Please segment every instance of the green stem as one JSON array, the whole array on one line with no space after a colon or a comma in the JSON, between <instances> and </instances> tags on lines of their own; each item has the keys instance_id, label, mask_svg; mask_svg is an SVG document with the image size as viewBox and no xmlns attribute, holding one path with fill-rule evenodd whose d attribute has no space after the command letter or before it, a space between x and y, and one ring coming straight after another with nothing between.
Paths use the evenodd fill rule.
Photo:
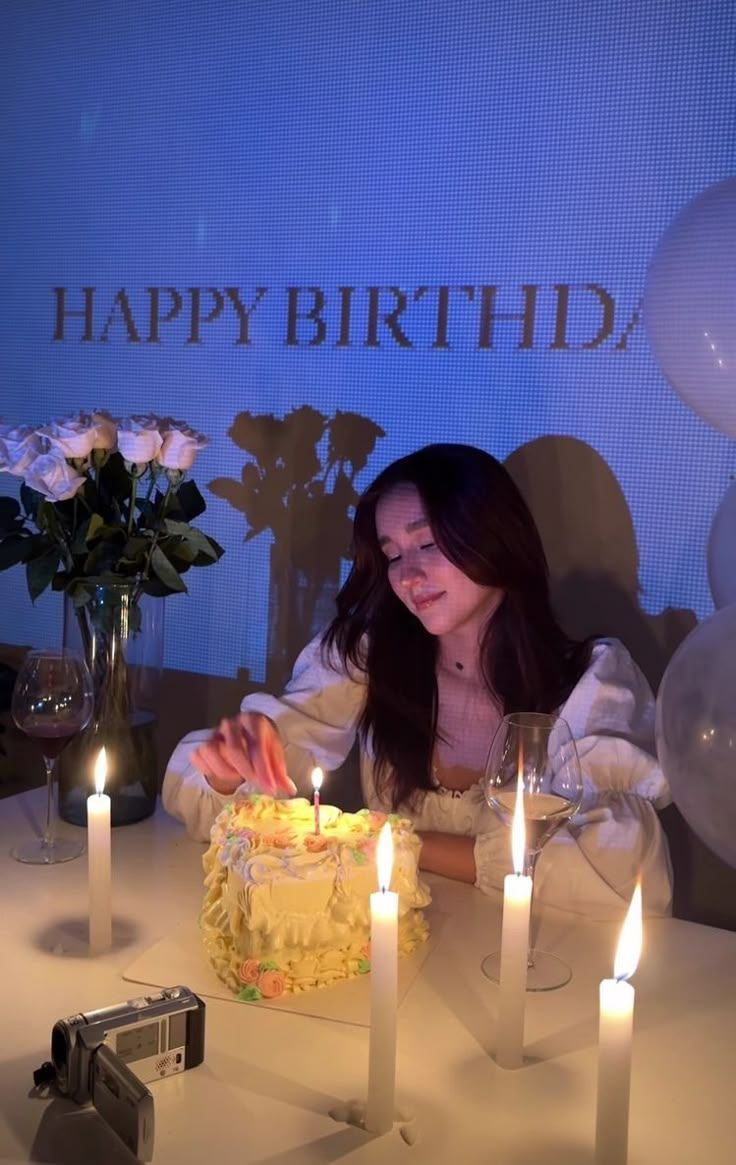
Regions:
<instances>
[{"instance_id":1,"label":"green stem","mask_svg":"<svg viewBox=\"0 0 736 1165\"><path fill-rule=\"evenodd\" d=\"M39 511L38 526L40 531L46 534L58 548L66 570L73 571L74 562L70 544L65 527L56 508L51 503L43 502Z\"/></svg>"},{"instance_id":2,"label":"green stem","mask_svg":"<svg viewBox=\"0 0 736 1165\"><path fill-rule=\"evenodd\" d=\"M75 607L74 609L80 633L85 659L89 667L91 667L91 637L87 621L86 607Z\"/></svg>"},{"instance_id":3,"label":"green stem","mask_svg":"<svg viewBox=\"0 0 736 1165\"><path fill-rule=\"evenodd\" d=\"M160 530L156 529L148 551L143 569L139 576L139 581L134 592L133 599L133 603L137 604L142 592L142 583L148 579L150 570L150 565L153 552L157 545L159 540ZM166 492L163 499L159 516L159 520L162 524L170 501L171 496L175 491L170 480L169 480Z\"/></svg>"},{"instance_id":4,"label":"green stem","mask_svg":"<svg viewBox=\"0 0 736 1165\"><path fill-rule=\"evenodd\" d=\"M135 475L131 475L131 494L129 506L129 510L127 528L128 537L131 537L135 511L135 505L137 494L137 486L138 480Z\"/></svg>"},{"instance_id":5,"label":"green stem","mask_svg":"<svg viewBox=\"0 0 736 1165\"><path fill-rule=\"evenodd\" d=\"M151 498L156 482L156 476L149 464L149 476L150 480L148 485L144 504L147 507L150 502Z\"/></svg>"}]
</instances>

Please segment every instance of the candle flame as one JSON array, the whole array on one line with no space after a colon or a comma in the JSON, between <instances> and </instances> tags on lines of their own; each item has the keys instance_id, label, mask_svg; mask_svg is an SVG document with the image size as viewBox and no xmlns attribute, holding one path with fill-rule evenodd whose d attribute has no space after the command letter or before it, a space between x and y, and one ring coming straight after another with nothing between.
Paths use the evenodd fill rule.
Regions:
<instances>
[{"instance_id":1,"label":"candle flame","mask_svg":"<svg viewBox=\"0 0 736 1165\"><path fill-rule=\"evenodd\" d=\"M107 770L106 749L102 747L98 755L94 768L94 774L95 790L98 795L104 792Z\"/></svg>"},{"instance_id":2,"label":"candle flame","mask_svg":"<svg viewBox=\"0 0 736 1165\"><path fill-rule=\"evenodd\" d=\"M517 781L517 789L514 812L512 820L511 836L512 859L514 872L519 876L524 872L524 861L526 844L525 831L523 784L521 770L519 770Z\"/></svg>"},{"instance_id":3,"label":"candle flame","mask_svg":"<svg viewBox=\"0 0 736 1165\"><path fill-rule=\"evenodd\" d=\"M379 889L384 892L388 890L390 886L393 863L393 848L392 833L390 824L387 820L381 829L378 840L376 857Z\"/></svg>"},{"instance_id":4,"label":"candle flame","mask_svg":"<svg viewBox=\"0 0 736 1165\"><path fill-rule=\"evenodd\" d=\"M323 770L318 766L313 768L311 775L311 780L313 788L316 791L320 790L324 777Z\"/></svg>"},{"instance_id":5,"label":"candle flame","mask_svg":"<svg viewBox=\"0 0 736 1165\"><path fill-rule=\"evenodd\" d=\"M614 977L617 981L629 979L636 970L641 953L643 937L642 916L642 904L641 883L637 882L626 917L623 924L614 962Z\"/></svg>"}]
</instances>

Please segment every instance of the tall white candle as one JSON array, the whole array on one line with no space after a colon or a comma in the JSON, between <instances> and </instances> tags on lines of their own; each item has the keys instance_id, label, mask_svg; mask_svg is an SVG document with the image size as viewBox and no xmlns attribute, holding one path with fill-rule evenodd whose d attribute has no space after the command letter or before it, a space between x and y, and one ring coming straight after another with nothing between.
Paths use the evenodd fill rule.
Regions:
<instances>
[{"instance_id":1,"label":"tall white candle","mask_svg":"<svg viewBox=\"0 0 736 1165\"><path fill-rule=\"evenodd\" d=\"M323 770L319 767L314 767L311 774L311 780L314 792L314 813L315 833L320 835L320 791L323 780Z\"/></svg>"},{"instance_id":2,"label":"tall white candle","mask_svg":"<svg viewBox=\"0 0 736 1165\"><path fill-rule=\"evenodd\" d=\"M636 971L642 947L642 912L641 885L637 884L621 933L614 964L614 978L600 982L599 1051L595 1165L626 1165L628 1149L628 1131L633 1015L635 996L634 988L626 980Z\"/></svg>"},{"instance_id":3,"label":"tall white candle","mask_svg":"<svg viewBox=\"0 0 736 1165\"><path fill-rule=\"evenodd\" d=\"M111 821L110 816L111 804L110 797L103 792L106 776L106 752L102 747L95 765L95 793L89 796L87 802L88 840L89 924L89 953L96 954L109 950L112 944L111 875Z\"/></svg>"},{"instance_id":4,"label":"tall white candle","mask_svg":"<svg viewBox=\"0 0 736 1165\"><path fill-rule=\"evenodd\" d=\"M522 776L520 768L517 784L516 799L511 831L511 844L514 873L504 878L504 892L496 1060L499 1066L510 1069L520 1067L523 1061L524 1016L527 975L530 914L532 891L532 878L523 874L525 849L525 831Z\"/></svg>"},{"instance_id":5,"label":"tall white candle","mask_svg":"<svg viewBox=\"0 0 736 1165\"><path fill-rule=\"evenodd\" d=\"M380 832L377 848L377 862L379 890L371 895L371 1003L368 1095L365 1125L369 1131L379 1134L389 1131L393 1125L396 1061L398 924L399 894L389 891L393 861L393 847L390 823L386 822Z\"/></svg>"}]
</instances>

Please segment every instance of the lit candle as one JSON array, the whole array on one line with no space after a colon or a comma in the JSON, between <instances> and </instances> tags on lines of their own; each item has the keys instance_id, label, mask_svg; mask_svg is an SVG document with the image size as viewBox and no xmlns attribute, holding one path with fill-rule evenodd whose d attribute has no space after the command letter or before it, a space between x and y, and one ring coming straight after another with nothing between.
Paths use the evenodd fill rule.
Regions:
<instances>
[{"instance_id":1,"label":"lit candle","mask_svg":"<svg viewBox=\"0 0 736 1165\"><path fill-rule=\"evenodd\" d=\"M311 774L311 779L314 791L314 813L315 833L320 835L320 790L323 780L323 770L319 767L314 767Z\"/></svg>"},{"instance_id":2,"label":"lit candle","mask_svg":"<svg viewBox=\"0 0 736 1165\"><path fill-rule=\"evenodd\" d=\"M498 1065L504 1068L519 1068L523 1061L524 1016L527 974L530 912L532 892L532 878L523 874L525 849L524 806L521 768L518 777L516 798L511 831L511 844L514 873L504 878L504 892L496 1058Z\"/></svg>"},{"instance_id":3,"label":"lit candle","mask_svg":"<svg viewBox=\"0 0 736 1165\"><path fill-rule=\"evenodd\" d=\"M112 944L111 879L111 844L110 797L103 792L106 776L106 752L102 747L95 764L95 793L87 798L89 910L89 952L95 954L109 950Z\"/></svg>"},{"instance_id":4,"label":"lit candle","mask_svg":"<svg viewBox=\"0 0 736 1165\"><path fill-rule=\"evenodd\" d=\"M396 1062L397 980L397 942L399 894L389 891L393 861L393 846L390 823L386 822L380 832L377 848L377 866L379 890L370 896L371 921L371 1002L368 1095L365 1128L373 1133L382 1134L390 1130L393 1124Z\"/></svg>"},{"instance_id":5,"label":"lit candle","mask_svg":"<svg viewBox=\"0 0 736 1165\"><path fill-rule=\"evenodd\" d=\"M614 964L614 978L600 981L599 1046L595 1165L625 1165L627 1158L632 1029L635 992L628 980L637 968L642 946L642 912L641 885L637 884L621 933Z\"/></svg>"}]
</instances>

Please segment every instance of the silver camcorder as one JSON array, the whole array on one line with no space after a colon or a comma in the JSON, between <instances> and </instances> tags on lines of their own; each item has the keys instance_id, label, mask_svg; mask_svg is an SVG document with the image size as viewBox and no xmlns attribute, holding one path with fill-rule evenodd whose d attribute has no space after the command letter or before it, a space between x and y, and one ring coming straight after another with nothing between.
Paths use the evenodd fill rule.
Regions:
<instances>
[{"instance_id":1,"label":"silver camcorder","mask_svg":"<svg viewBox=\"0 0 736 1165\"><path fill-rule=\"evenodd\" d=\"M205 1003L187 987L176 986L115 1005L60 1019L53 1026L51 1040L51 1061L33 1073L36 1085L53 1080L59 1092L83 1105L89 1101L140 1161L148 1162L152 1158L154 1138L154 1100L145 1083L180 1073L201 1063L204 1055Z\"/></svg>"}]
</instances>

